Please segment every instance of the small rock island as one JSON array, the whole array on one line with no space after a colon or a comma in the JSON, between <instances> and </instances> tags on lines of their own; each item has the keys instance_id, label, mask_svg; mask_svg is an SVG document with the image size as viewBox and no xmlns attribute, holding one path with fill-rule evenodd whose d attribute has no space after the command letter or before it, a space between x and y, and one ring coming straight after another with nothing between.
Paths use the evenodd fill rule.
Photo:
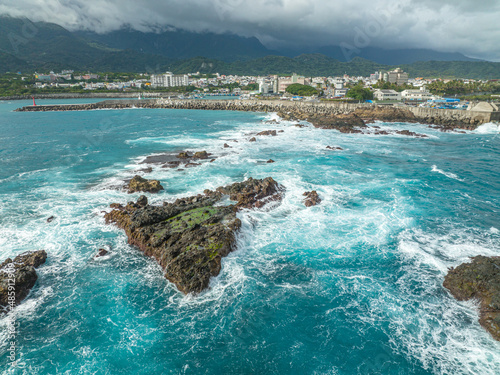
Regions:
<instances>
[{"instance_id":1,"label":"small rock island","mask_svg":"<svg viewBox=\"0 0 500 375\"><path fill-rule=\"evenodd\" d=\"M105 215L106 223L114 223L125 231L129 243L138 247L145 255L154 257L165 271L165 277L176 285L180 292L197 294L207 288L211 277L219 275L221 268L221 259L235 249L236 234L242 223L235 214L242 209L260 208L272 201L281 201L283 188L275 181L269 177L261 180L250 178L243 182L217 188L216 191L205 190L204 194L178 199L172 203L164 202L162 206L149 206L146 196L142 196L136 203L130 202L125 206L115 203L111 205L112 211ZM225 195L237 203L233 205L219 205Z\"/></svg>"}]
</instances>

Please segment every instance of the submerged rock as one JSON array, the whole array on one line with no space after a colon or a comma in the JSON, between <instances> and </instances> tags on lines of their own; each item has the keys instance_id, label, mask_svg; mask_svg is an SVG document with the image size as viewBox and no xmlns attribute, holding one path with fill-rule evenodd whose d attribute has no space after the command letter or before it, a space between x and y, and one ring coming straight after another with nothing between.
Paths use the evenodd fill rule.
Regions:
<instances>
[{"instance_id":1,"label":"submerged rock","mask_svg":"<svg viewBox=\"0 0 500 375\"><path fill-rule=\"evenodd\" d=\"M305 206L308 207L314 206L320 203L322 201L321 200L319 196L315 190L314 190L310 192L306 192L302 195L306 197L304 201Z\"/></svg>"},{"instance_id":2,"label":"submerged rock","mask_svg":"<svg viewBox=\"0 0 500 375\"><path fill-rule=\"evenodd\" d=\"M43 250L24 253L12 259L8 258L0 265L0 312L7 312L15 306L20 304L26 297L35 284L38 277L35 270L37 268L46 261L47 253Z\"/></svg>"},{"instance_id":3,"label":"submerged rock","mask_svg":"<svg viewBox=\"0 0 500 375\"><path fill-rule=\"evenodd\" d=\"M265 163L274 163L276 162L272 159L270 159Z\"/></svg>"},{"instance_id":4,"label":"submerged rock","mask_svg":"<svg viewBox=\"0 0 500 375\"><path fill-rule=\"evenodd\" d=\"M109 252L106 250L101 248L101 249L98 250L98 254L94 257L97 258L106 256Z\"/></svg>"},{"instance_id":5,"label":"submerged rock","mask_svg":"<svg viewBox=\"0 0 500 375\"><path fill-rule=\"evenodd\" d=\"M466 300L475 299L480 302L480 317L479 322L496 340L500 341L500 257L493 257L477 256L472 258L472 262L462 264L455 268L451 268L445 277L443 285L447 288L456 299L461 301Z\"/></svg>"},{"instance_id":6,"label":"submerged rock","mask_svg":"<svg viewBox=\"0 0 500 375\"><path fill-rule=\"evenodd\" d=\"M276 130L267 130L265 131L260 132L256 135L261 136L277 136L277 134Z\"/></svg>"},{"instance_id":7,"label":"submerged rock","mask_svg":"<svg viewBox=\"0 0 500 375\"><path fill-rule=\"evenodd\" d=\"M51 216L47 219L47 223L51 223L55 218L55 216Z\"/></svg>"},{"instance_id":8,"label":"submerged rock","mask_svg":"<svg viewBox=\"0 0 500 375\"><path fill-rule=\"evenodd\" d=\"M215 191L207 190L201 195L178 199L172 203L164 202L162 206L142 206L136 203L130 203L125 206L113 204L113 210L105 215L106 223L113 223L125 230L129 243L138 247L148 256L154 257L165 271L165 277L176 285L182 293L199 293L209 286L210 277L219 275L221 267L221 259L234 250L236 239L236 231L242 226L240 221L235 215L239 208L261 207L270 201L281 199L281 187L271 178L256 180L251 178L246 181L219 188ZM224 194L229 195L231 200L237 201L237 205L221 206L215 205L223 198Z\"/></svg>"},{"instance_id":9,"label":"submerged rock","mask_svg":"<svg viewBox=\"0 0 500 375\"><path fill-rule=\"evenodd\" d=\"M141 192L145 192L156 193L164 189L159 180L148 180L140 176L136 175L129 183L127 186L128 192L129 193Z\"/></svg>"},{"instance_id":10,"label":"submerged rock","mask_svg":"<svg viewBox=\"0 0 500 375\"><path fill-rule=\"evenodd\" d=\"M429 137L425 134L417 133L407 130L399 130L394 133L401 135L410 136L420 138L427 138Z\"/></svg>"}]
</instances>

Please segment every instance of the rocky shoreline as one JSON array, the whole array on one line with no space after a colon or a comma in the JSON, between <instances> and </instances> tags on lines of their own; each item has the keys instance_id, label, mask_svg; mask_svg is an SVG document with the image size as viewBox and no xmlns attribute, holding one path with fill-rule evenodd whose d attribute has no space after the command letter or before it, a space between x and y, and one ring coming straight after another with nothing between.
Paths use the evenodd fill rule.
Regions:
<instances>
[{"instance_id":1,"label":"rocky shoreline","mask_svg":"<svg viewBox=\"0 0 500 375\"><path fill-rule=\"evenodd\" d=\"M471 111L410 107L404 107L369 104L357 104L322 102L296 102L273 100L189 100L167 99L147 99L143 100L109 100L96 103L82 104L28 106L17 109L18 112L71 111L105 109L125 109L130 108L219 110L244 111L272 113L279 113L283 119L297 119L310 121L318 127L332 128L349 133L356 132L356 127L362 127L377 120L387 122L403 122L431 124L446 132L455 129L462 129L473 130L484 123L500 120L500 112L475 112Z\"/></svg>"},{"instance_id":2,"label":"rocky shoreline","mask_svg":"<svg viewBox=\"0 0 500 375\"><path fill-rule=\"evenodd\" d=\"M500 341L500 257L492 257L478 256L472 258L472 262L462 264L455 268L451 268L446 276L443 284L457 300L463 301L473 299L478 300L480 305L479 309L480 315L479 322L496 340Z\"/></svg>"},{"instance_id":3,"label":"rocky shoreline","mask_svg":"<svg viewBox=\"0 0 500 375\"><path fill-rule=\"evenodd\" d=\"M172 203L164 202L162 206L150 206L145 196L141 196L137 202L130 202L125 206L115 203L111 205L112 211L105 215L106 222L115 224L126 232L129 244L136 246L147 256L154 257L164 270L166 278L177 286L180 292L197 294L208 288L210 277L219 275L221 268L221 259L235 249L236 235L241 226L241 222L235 214L242 209L260 208L271 202L281 200L283 187L269 177L261 180L249 179L243 182L217 188L216 191L205 190L204 194L178 199ZM226 196L237 204L231 205L220 205L221 200Z\"/></svg>"}]
</instances>

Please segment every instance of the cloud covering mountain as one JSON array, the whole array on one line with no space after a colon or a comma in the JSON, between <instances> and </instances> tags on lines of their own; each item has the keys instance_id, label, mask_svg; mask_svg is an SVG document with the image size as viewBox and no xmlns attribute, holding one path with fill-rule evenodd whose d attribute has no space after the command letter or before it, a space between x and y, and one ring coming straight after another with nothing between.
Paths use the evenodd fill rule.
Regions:
<instances>
[{"instance_id":1,"label":"cloud covering mountain","mask_svg":"<svg viewBox=\"0 0 500 375\"><path fill-rule=\"evenodd\" d=\"M127 27L142 31L155 31L176 28L197 32L208 31L219 33L230 32L245 36L257 36L268 48L339 45L348 53L367 47L400 48L427 48L448 52L460 52L470 56L489 60L500 61L500 29L497 24L500 17L500 0L484 0L480 2L469 0L404 0L396 2L389 0L361 0L339 1L309 0L141 0L4 0L0 6L0 13L17 17L25 16L35 21L53 22L72 30L89 30L102 33Z\"/></svg>"}]
</instances>

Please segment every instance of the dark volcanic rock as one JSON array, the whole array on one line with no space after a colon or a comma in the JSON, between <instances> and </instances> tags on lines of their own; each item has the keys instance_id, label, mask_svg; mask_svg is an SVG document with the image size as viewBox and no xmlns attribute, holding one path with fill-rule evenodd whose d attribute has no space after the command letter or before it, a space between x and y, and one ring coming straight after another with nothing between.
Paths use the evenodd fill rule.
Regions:
<instances>
[{"instance_id":1,"label":"dark volcanic rock","mask_svg":"<svg viewBox=\"0 0 500 375\"><path fill-rule=\"evenodd\" d=\"M137 175L127 184L128 193L141 192L145 192L156 193L163 189L163 188L158 180L147 180Z\"/></svg>"},{"instance_id":2,"label":"dark volcanic rock","mask_svg":"<svg viewBox=\"0 0 500 375\"><path fill-rule=\"evenodd\" d=\"M109 252L106 250L101 248L101 249L98 250L98 254L94 257L97 258L102 257L108 254Z\"/></svg>"},{"instance_id":3,"label":"dark volcanic rock","mask_svg":"<svg viewBox=\"0 0 500 375\"><path fill-rule=\"evenodd\" d=\"M162 166L162 168L176 168L182 163L179 161L169 161L168 163Z\"/></svg>"},{"instance_id":4,"label":"dark volcanic rock","mask_svg":"<svg viewBox=\"0 0 500 375\"><path fill-rule=\"evenodd\" d=\"M342 151L343 149L344 148L333 146L335 147L330 146L326 146L327 149L335 151Z\"/></svg>"},{"instance_id":5,"label":"dark volcanic rock","mask_svg":"<svg viewBox=\"0 0 500 375\"><path fill-rule=\"evenodd\" d=\"M47 255L43 249L39 251L28 252L15 257L14 260L7 258L0 266L0 306L1 312L7 312L13 307L21 303L35 284L37 279L35 268L37 268L46 261ZM9 302L9 292L11 297ZM9 286L12 289L9 291Z\"/></svg>"},{"instance_id":6,"label":"dark volcanic rock","mask_svg":"<svg viewBox=\"0 0 500 375\"><path fill-rule=\"evenodd\" d=\"M265 131L260 132L256 135L261 136L277 136L277 134L276 130L267 130Z\"/></svg>"},{"instance_id":7,"label":"dark volcanic rock","mask_svg":"<svg viewBox=\"0 0 500 375\"><path fill-rule=\"evenodd\" d=\"M359 133L362 131L355 128L362 128L366 126L363 120L355 114L351 113L352 114L342 114L334 116L312 116L309 121L317 128L328 129L334 129L339 131L343 133Z\"/></svg>"},{"instance_id":8,"label":"dark volcanic rock","mask_svg":"<svg viewBox=\"0 0 500 375\"><path fill-rule=\"evenodd\" d=\"M151 167L146 168L137 170L136 169L136 173L143 173L147 174L152 172L153 170L153 168Z\"/></svg>"},{"instance_id":9,"label":"dark volcanic rock","mask_svg":"<svg viewBox=\"0 0 500 375\"><path fill-rule=\"evenodd\" d=\"M142 195L138 198L137 203L138 205L142 207L144 207L148 205L148 200L146 196L144 195Z\"/></svg>"},{"instance_id":10,"label":"dark volcanic rock","mask_svg":"<svg viewBox=\"0 0 500 375\"><path fill-rule=\"evenodd\" d=\"M256 138L255 137L251 137L253 138L250 138L249 142L256 142Z\"/></svg>"},{"instance_id":11,"label":"dark volcanic rock","mask_svg":"<svg viewBox=\"0 0 500 375\"><path fill-rule=\"evenodd\" d=\"M270 159L265 163L275 163L275 161L271 159Z\"/></svg>"},{"instance_id":12,"label":"dark volcanic rock","mask_svg":"<svg viewBox=\"0 0 500 375\"><path fill-rule=\"evenodd\" d=\"M416 133L408 130L399 130L395 132L400 135L411 136L419 138L427 138L429 137L425 134Z\"/></svg>"},{"instance_id":13,"label":"dark volcanic rock","mask_svg":"<svg viewBox=\"0 0 500 375\"><path fill-rule=\"evenodd\" d=\"M354 112L354 114L363 119L368 123L371 123L377 120L385 122L419 122L413 113L406 109L398 108L390 106L371 106L364 108L357 108Z\"/></svg>"},{"instance_id":14,"label":"dark volcanic rock","mask_svg":"<svg viewBox=\"0 0 500 375\"><path fill-rule=\"evenodd\" d=\"M207 190L201 195L178 199L172 203L164 202L162 206L141 206L135 203L130 203L125 206L117 204L112 205L113 210L104 216L108 223L113 222L126 232L130 244L137 246L148 256L154 257L165 271L165 277L172 282L184 293L198 293L207 288L211 277L219 274L221 267L221 259L234 249L236 232L242 224L235 214L238 208L261 207L269 201L281 199L281 188L273 179L255 180L251 178L247 181L219 188L215 191ZM238 202L236 206L216 206L225 193Z\"/></svg>"},{"instance_id":15,"label":"dark volcanic rock","mask_svg":"<svg viewBox=\"0 0 500 375\"><path fill-rule=\"evenodd\" d=\"M207 153L207 151L200 151L195 153L193 157L197 159L208 159L208 157L212 154Z\"/></svg>"},{"instance_id":16,"label":"dark volcanic rock","mask_svg":"<svg viewBox=\"0 0 500 375\"><path fill-rule=\"evenodd\" d=\"M230 146L226 143L224 143L223 147L226 148L231 148L231 146Z\"/></svg>"},{"instance_id":17,"label":"dark volcanic rock","mask_svg":"<svg viewBox=\"0 0 500 375\"><path fill-rule=\"evenodd\" d=\"M50 216L47 220L47 223L51 223L55 218L54 216Z\"/></svg>"},{"instance_id":18,"label":"dark volcanic rock","mask_svg":"<svg viewBox=\"0 0 500 375\"><path fill-rule=\"evenodd\" d=\"M178 158L184 159L189 158L191 157L188 152L181 152L177 155L177 159Z\"/></svg>"},{"instance_id":19,"label":"dark volcanic rock","mask_svg":"<svg viewBox=\"0 0 500 375\"><path fill-rule=\"evenodd\" d=\"M334 129L344 133L361 133L360 128L366 127L365 123L360 117L353 113L341 113L337 114L325 113L306 113L297 108L292 111L286 112L278 112L278 115L286 120L295 121L308 121L313 124L316 128L329 129ZM298 127L305 127L301 124L297 124Z\"/></svg>"},{"instance_id":20,"label":"dark volcanic rock","mask_svg":"<svg viewBox=\"0 0 500 375\"><path fill-rule=\"evenodd\" d=\"M456 299L461 300L477 299L480 303L480 323L495 339L500 341L500 257L492 257L478 256L472 258L472 262L463 264L455 268L451 268L446 276L443 284L451 293Z\"/></svg>"},{"instance_id":21,"label":"dark volcanic rock","mask_svg":"<svg viewBox=\"0 0 500 375\"><path fill-rule=\"evenodd\" d=\"M218 192L229 195L231 200L237 201L236 207L241 208L251 208L255 207L258 208L262 207L267 203L271 201L281 200L281 192L282 190L277 182L270 177L261 180L257 180L252 178L240 183L235 183L229 186L216 188Z\"/></svg>"},{"instance_id":22,"label":"dark volcanic rock","mask_svg":"<svg viewBox=\"0 0 500 375\"><path fill-rule=\"evenodd\" d=\"M314 206L320 203L322 201L321 200L319 196L315 190L314 190L310 192L306 192L302 195L306 197L304 201L305 206L308 207Z\"/></svg>"},{"instance_id":23,"label":"dark volcanic rock","mask_svg":"<svg viewBox=\"0 0 500 375\"><path fill-rule=\"evenodd\" d=\"M174 154L168 154L164 153L166 154L151 155L147 157L142 161L141 160L140 164L162 164L167 163L171 161L176 160L177 156ZM145 169L141 170L143 172L148 172L150 167ZM152 172L152 167L151 170Z\"/></svg>"}]
</instances>

